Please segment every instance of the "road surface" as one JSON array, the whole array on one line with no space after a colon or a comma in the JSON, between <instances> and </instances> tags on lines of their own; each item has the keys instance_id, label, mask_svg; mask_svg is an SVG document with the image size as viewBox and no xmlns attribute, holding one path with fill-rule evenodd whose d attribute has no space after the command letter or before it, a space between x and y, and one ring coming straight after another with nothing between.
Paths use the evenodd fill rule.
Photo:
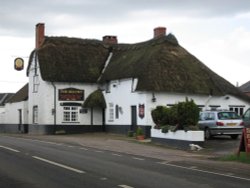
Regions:
<instances>
[{"instance_id":1,"label":"road surface","mask_svg":"<svg viewBox=\"0 0 250 188\"><path fill-rule=\"evenodd\" d=\"M200 169L195 166L189 166L170 162L172 161L155 159L121 153L71 144L67 144L33 139L29 138L22 138L0 135L0 188L54 188L107 188L117 187L126 188L143 188L190 187L194 188L207 187L229 187L248 187L250 183L250 172L249 177L245 176L240 176L221 171L212 171Z\"/></svg>"}]
</instances>

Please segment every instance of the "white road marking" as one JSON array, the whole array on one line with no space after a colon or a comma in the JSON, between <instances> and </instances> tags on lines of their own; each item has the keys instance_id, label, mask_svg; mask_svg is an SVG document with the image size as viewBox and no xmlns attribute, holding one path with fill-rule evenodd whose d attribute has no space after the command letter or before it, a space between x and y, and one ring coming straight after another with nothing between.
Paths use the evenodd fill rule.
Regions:
<instances>
[{"instance_id":1,"label":"white road marking","mask_svg":"<svg viewBox=\"0 0 250 188\"><path fill-rule=\"evenodd\" d=\"M172 161L164 161L160 162L156 162L159 164L167 164L171 162Z\"/></svg>"},{"instance_id":2,"label":"white road marking","mask_svg":"<svg viewBox=\"0 0 250 188\"><path fill-rule=\"evenodd\" d=\"M102 180L104 181L108 179L106 177L102 177L102 178L99 179Z\"/></svg>"},{"instance_id":3,"label":"white road marking","mask_svg":"<svg viewBox=\"0 0 250 188\"><path fill-rule=\"evenodd\" d=\"M135 188L127 185L126 185L118 185L119 187L126 188Z\"/></svg>"},{"instance_id":4,"label":"white road marking","mask_svg":"<svg viewBox=\"0 0 250 188\"><path fill-rule=\"evenodd\" d=\"M62 143L58 143L54 142L46 141L36 139L28 138L21 138L17 137L5 136L6 137L20 139L30 141L32 141L44 143L56 145L64 145Z\"/></svg>"},{"instance_id":5,"label":"white road marking","mask_svg":"<svg viewBox=\"0 0 250 188\"><path fill-rule=\"evenodd\" d=\"M42 158L35 156L31 156L34 158L41 161L54 165L65 169L73 171L79 173L87 173L81 170L76 169L62 164L52 161Z\"/></svg>"},{"instance_id":6,"label":"white road marking","mask_svg":"<svg viewBox=\"0 0 250 188\"><path fill-rule=\"evenodd\" d=\"M142 158L133 157L133 159L138 160L146 160Z\"/></svg>"},{"instance_id":7,"label":"white road marking","mask_svg":"<svg viewBox=\"0 0 250 188\"><path fill-rule=\"evenodd\" d=\"M250 179L249 178L245 178L237 176L235 176L228 174L224 174L210 171L197 169L198 168L188 167L187 167L176 165L163 162L160 163L160 162L157 163L161 164L174 167L179 168L190 170L195 171L206 173L216 175L227 177L238 179L243 180L250 181Z\"/></svg>"},{"instance_id":8,"label":"white road marking","mask_svg":"<svg viewBox=\"0 0 250 188\"><path fill-rule=\"evenodd\" d=\"M197 169L197 166L191 166L188 168L193 169Z\"/></svg>"},{"instance_id":9,"label":"white road marking","mask_svg":"<svg viewBox=\"0 0 250 188\"><path fill-rule=\"evenodd\" d=\"M111 154L114 156L116 156L121 157L122 155L114 153Z\"/></svg>"},{"instance_id":10,"label":"white road marking","mask_svg":"<svg viewBox=\"0 0 250 188\"><path fill-rule=\"evenodd\" d=\"M104 151L99 150L95 150L95 152L99 153L103 153Z\"/></svg>"},{"instance_id":11,"label":"white road marking","mask_svg":"<svg viewBox=\"0 0 250 188\"><path fill-rule=\"evenodd\" d=\"M11 151L16 152L21 152L15 149L13 149L9 147L7 147L0 145L0 149L1 148Z\"/></svg>"},{"instance_id":12,"label":"white road marking","mask_svg":"<svg viewBox=\"0 0 250 188\"><path fill-rule=\"evenodd\" d=\"M82 147L78 149L85 150L89 150L86 148Z\"/></svg>"}]
</instances>

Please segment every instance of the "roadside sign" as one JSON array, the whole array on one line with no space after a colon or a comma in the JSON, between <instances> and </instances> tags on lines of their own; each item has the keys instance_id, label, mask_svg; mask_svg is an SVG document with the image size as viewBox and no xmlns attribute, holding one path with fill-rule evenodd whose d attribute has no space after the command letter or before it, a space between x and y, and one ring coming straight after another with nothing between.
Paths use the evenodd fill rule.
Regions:
<instances>
[{"instance_id":1,"label":"roadside sign","mask_svg":"<svg viewBox=\"0 0 250 188\"><path fill-rule=\"evenodd\" d=\"M239 156L240 154L240 152L246 152L247 156L249 155L250 151L250 128L243 128L242 132L242 136L241 139L240 144L237 155Z\"/></svg>"}]
</instances>

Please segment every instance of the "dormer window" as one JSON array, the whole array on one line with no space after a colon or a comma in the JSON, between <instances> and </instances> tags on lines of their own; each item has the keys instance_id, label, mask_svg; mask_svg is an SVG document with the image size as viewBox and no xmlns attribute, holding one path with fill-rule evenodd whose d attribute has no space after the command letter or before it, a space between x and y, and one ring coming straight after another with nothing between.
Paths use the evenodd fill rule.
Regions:
<instances>
[{"instance_id":1,"label":"dormer window","mask_svg":"<svg viewBox=\"0 0 250 188\"><path fill-rule=\"evenodd\" d=\"M135 92L137 86L138 80L137 78L132 78L131 88L131 92Z\"/></svg>"}]
</instances>

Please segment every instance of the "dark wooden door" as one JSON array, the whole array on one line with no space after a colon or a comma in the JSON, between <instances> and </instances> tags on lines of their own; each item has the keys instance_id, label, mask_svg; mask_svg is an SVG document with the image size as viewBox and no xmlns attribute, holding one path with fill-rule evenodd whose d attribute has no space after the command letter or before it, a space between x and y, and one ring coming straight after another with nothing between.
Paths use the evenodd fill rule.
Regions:
<instances>
[{"instance_id":1,"label":"dark wooden door","mask_svg":"<svg viewBox=\"0 0 250 188\"><path fill-rule=\"evenodd\" d=\"M132 131L136 131L137 125L137 107L135 106L131 106L131 129Z\"/></svg>"}]
</instances>

